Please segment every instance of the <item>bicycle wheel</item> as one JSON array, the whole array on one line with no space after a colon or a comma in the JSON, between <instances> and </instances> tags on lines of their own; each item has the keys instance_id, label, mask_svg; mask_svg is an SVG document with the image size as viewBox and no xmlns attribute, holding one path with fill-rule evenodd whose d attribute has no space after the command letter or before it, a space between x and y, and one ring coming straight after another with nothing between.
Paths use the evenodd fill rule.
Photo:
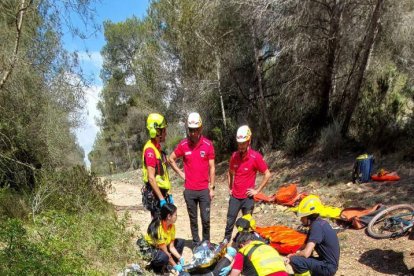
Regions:
<instances>
[{"instance_id":1,"label":"bicycle wheel","mask_svg":"<svg viewBox=\"0 0 414 276\"><path fill-rule=\"evenodd\" d=\"M367 227L367 232L371 237L379 239L396 237L404 235L408 230L403 227L406 226L403 222L412 221L414 218L414 207L408 204L398 204L390 207L378 213L369 223Z\"/></svg>"}]
</instances>

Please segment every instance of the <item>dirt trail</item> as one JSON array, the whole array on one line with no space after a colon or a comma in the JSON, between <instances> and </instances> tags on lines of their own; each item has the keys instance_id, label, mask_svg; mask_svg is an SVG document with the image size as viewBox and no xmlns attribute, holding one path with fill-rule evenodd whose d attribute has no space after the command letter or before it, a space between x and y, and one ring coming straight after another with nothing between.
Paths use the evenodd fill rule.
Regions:
<instances>
[{"instance_id":1,"label":"dirt trail","mask_svg":"<svg viewBox=\"0 0 414 276\"><path fill-rule=\"evenodd\" d=\"M130 180L126 182L122 180L114 180L112 183L112 188L108 193L108 199L115 207L121 217L128 210L130 217L128 224L129 227L138 226L141 233L144 234L151 220L151 216L149 212L144 209L141 198L140 185ZM186 240L186 246L183 254L186 261L190 261L192 255L191 250L188 246L191 244L192 238L190 228L189 218L187 214L186 205L183 198L183 189L178 187L173 187L172 192L174 199L174 203L177 207L178 211L178 216L176 226L176 236ZM211 241L216 243L221 241L224 237L225 217L227 210L227 201L224 205L221 201L219 206L218 200L213 200L211 223ZM201 238L201 222L199 217L200 236Z\"/></svg>"},{"instance_id":2,"label":"dirt trail","mask_svg":"<svg viewBox=\"0 0 414 276\"><path fill-rule=\"evenodd\" d=\"M336 275L413 275L414 259L414 241L404 237L394 240L375 240L367 236L363 230L347 230L338 234L341 245L341 254L339 270ZM112 181L112 188L108 195L109 201L115 205L117 211L121 215L128 211L131 216L129 222L129 227L139 226L141 232L144 233L150 221L150 213L142 207L140 189L141 185L138 179L138 172L132 174L123 179L116 179ZM224 235L225 219L228 203L228 192L223 176L218 176L216 186L216 196L213 202L211 213L211 241L216 243L221 241ZM174 186L172 192L174 196L175 203L178 208L178 217L176 225L177 232L177 236L185 239L190 244L191 238L191 234L189 226L189 221L182 193L183 188ZM255 214L258 225L262 226L275 224L276 220L281 214L279 209L272 206L267 206ZM185 247L184 252L184 256L187 262L191 259L191 248ZM291 221L295 221L293 214Z\"/></svg>"}]
</instances>

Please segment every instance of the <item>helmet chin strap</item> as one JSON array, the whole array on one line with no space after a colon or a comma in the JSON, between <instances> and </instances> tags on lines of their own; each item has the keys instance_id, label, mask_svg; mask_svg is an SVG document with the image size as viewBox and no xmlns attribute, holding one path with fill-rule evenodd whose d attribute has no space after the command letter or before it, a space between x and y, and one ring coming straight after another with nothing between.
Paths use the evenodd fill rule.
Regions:
<instances>
[{"instance_id":1,"label":"helmet chin strap","mask_svg":"<svg viewBox=\"0 0 414 276\"><path fill-rule=\"evenodd\" d=\"M163 128L159 128L158 130L157 128L157 133L155 137L155 138L152 139L157 139L158 138L160 140L162 136Z\"/></svg>"}]
</instances>

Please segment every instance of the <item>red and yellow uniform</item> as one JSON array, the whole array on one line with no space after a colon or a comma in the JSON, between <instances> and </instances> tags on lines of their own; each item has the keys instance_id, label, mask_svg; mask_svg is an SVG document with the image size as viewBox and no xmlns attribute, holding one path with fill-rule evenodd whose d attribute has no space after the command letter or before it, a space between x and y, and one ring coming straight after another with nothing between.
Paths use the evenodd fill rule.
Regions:
<instances>
[{"instance_id":1,"label":"red and yellow uniform","mask_svg":"<svg viewBox=\"0 0 414 276\"><path fill-rule=\"evenodd\" d=\"M168 246L171 242L174 242L176 233L175 229L175 225L173 224L167 227L166 223L162 221L161 220L160 226L159 226L157 231L158 239L155 239L148 234L145 235L145 240L151 245L157 248L161 245L164 244Z\"/></svg>"},{"instance_id":2,"label":"red and yellow uniform","mask_svg":"<svg viewBox=\"0 0 414 276\"><path fill-rule=\"evenodd\" d=\"M170 191L171 185L166 165L166 156L162 153L160 144L154 144L152 140L148 140L144 147L143 152L142 160L144 165L143 168L143 182L148 184L148 175L147 166L155 167L156 180L158 187L166 192Z\"/></svg>"},{"instance_id":3,"label":"red and yellow uniform","mask_svg":"<svg viewBox=\"0 0 414 276\"><path fill-rule=\"evenodd\" d=\"M267 245L260 241L251 241L250 243L241 248L235 258L235 261L232 268L243 272L244 275L255 276L253 275L262 276L287 276L286 267L285 267L283 259L275 249L268 245Z\"/></svg>"}]
</instances>

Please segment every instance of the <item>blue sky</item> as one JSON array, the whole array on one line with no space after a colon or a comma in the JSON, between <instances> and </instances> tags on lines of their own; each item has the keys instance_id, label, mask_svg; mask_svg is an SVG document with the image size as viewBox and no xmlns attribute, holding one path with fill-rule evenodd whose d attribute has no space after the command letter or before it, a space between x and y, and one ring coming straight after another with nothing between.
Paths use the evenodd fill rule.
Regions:
<instances>
[{"instance_id":1,"label":"blue sky","mask_svg":"<svg viewBox=\"0 0 414 276\"><path fill-rule=\"evenodd\" d=\"M63 41L65 49L72 52L78 51L80 61L83 70L92 81L92 86L85 91L86 93L85 97L87 101L83 116L85 121L82 126L75 130L78 142L85 152L85 161L88 167L90 164L87 155L92 149L96 135L99 130L96 124L96 119L100 117L99 112L96 107L99 99L99 95L102 88L102 82L99 76L103 61L100 52L105 43L103 28L101 31L87 39L83 40L72 36L69 32L64 33ZM145 17L149 4L149 0L102 0L95 4L96 16L96 23L102 27L102 23L107 20L114 22L120 22L135 15L140 18ZM74 16L72 23L86 33L91 31L85 28L84 24Z\"/></svg>"}]
</instances>

